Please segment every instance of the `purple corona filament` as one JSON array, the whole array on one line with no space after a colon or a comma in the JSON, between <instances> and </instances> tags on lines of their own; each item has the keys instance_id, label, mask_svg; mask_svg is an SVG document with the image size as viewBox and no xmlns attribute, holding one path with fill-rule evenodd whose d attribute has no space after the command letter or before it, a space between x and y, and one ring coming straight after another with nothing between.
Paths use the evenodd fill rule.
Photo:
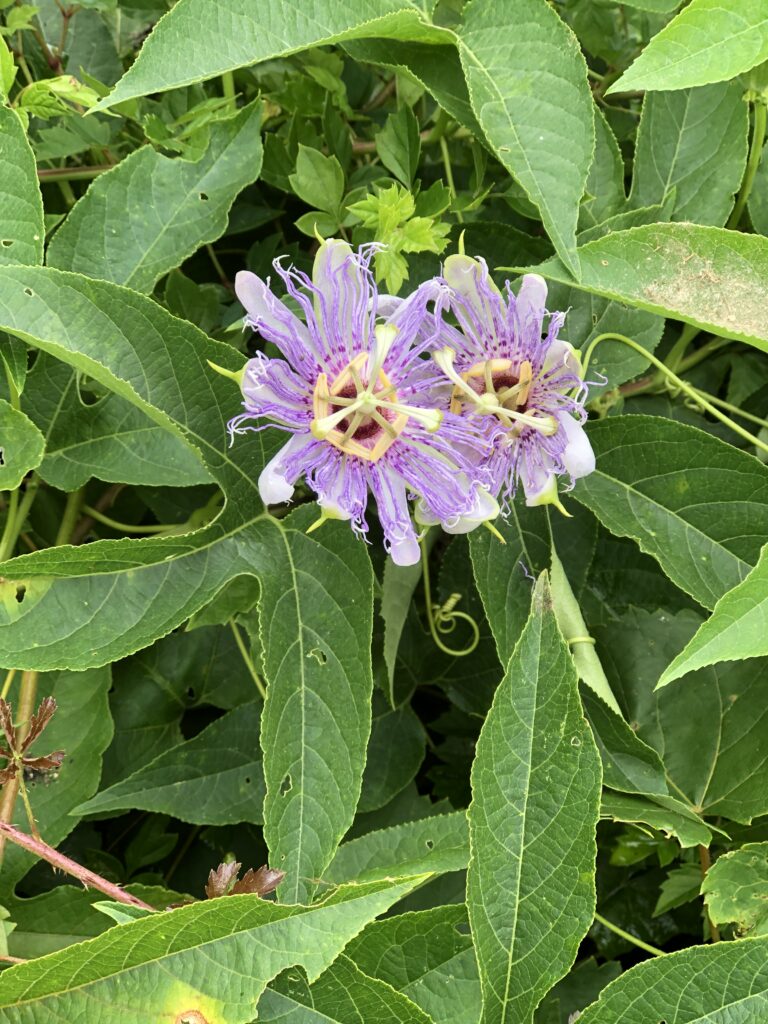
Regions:
<instances>
[{"instance_id":1,"label":"purple corona filament","mask_svg":"<svg viewBox=\"0 0 768 1024\"><path fill-rule=\"evenodd\" d=\"M228 424L232 434L274 425L292 436L262 471L257 484L265 504L290 501L298 478L304 476L321 506L321 519L334 518L350 521L356 532L367 533L366 511L369 492L374 495L387 548L397 564L414 564L421 555L407 500L413 495L435 520L449 523L486 514L487 492L479 485L487 478L475 455L483 440L472 422L429 401L439 377L433 362L423 356L428 346L426 326L433 319L426 306L442 287L429 281L403 301L386 303L388 316L378 316L378 294L369 266L376 247L365 246L355 253L344 241L326 240L318 251L311 280L297 269L274 265L289 295L304 315L302 320L274 295L267 282L247 271L237 274L236 292L247 312L245 323L278 348L283 358L273 359L260 352L245 365L241 384L245 410Z\"/></svg>"}]
</instances>

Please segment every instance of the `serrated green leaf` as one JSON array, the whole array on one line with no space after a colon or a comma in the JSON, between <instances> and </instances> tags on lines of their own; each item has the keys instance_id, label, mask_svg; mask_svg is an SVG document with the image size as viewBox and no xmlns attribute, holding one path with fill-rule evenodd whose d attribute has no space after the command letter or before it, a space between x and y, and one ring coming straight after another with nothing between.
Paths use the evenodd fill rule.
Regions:
<instances>
[{"instance_id":1,"label":"serrated green leaf","mask_svg":"<svg viewBox=\"0 0 768 1024\"><path fill-rule=\"evenodd\" d=\"M567 972L593 919L595 839L601 781L600 758L581 710L575 671L554 617L546 575L541 576L534 591L531 616L516 647L481 732L472 769L473 796L469 811L471 855L467 881L467 902L483 992L483 1022L528 1022L545 993Z\"/></svg>"},{"instance_id":2,"label":"serrated green leaf","mask_svg":"<svg viewBox=\"0 0 768 1024\"><path fill-rule=\"evenodd\" d=\"M345 843L339 849L324 876L324 880L333 884L354 880L367 881L410 873L441 873L459 871L466 867L469 853L466 815L462 810L453 813L437 815L370 833Z\"/></svg>"},{"instance_id":3,"label":"serrated green leaf","mask_svg":"<svg viewBox=\"0 0 768 1024\"><path fill-rule=\"evenodd\" d=\"M81 673L69 672L44 673L39 676L37 691L38 700L47 695L53 695L59 707L33 751L45 754L52 750L64 750L66 757L57 771L36 776L27 785L31 806L39 828L49 844L56 845L70 833L78 823L77 806L94 793L99 783L103 753L112 736L112 722L108 706L108 694L112 675L107 667ZM35 857L21 848L8 843L5 850L0 885L3 894L8 893L35 863ZM30 828L18 806L14 821L28 832ZM9 698L14 702L13 690Z\"/></svg>"},{"instance_id":4,"label":"serrated green leaf","mask_svg":"<svg viewBox=\"0 0 768 1024\"><path fill-rule=\"evenodd\" d=\"M123 780L103 790L75 810L80 815L138 809L167 814L192 824L223 825L241 822L261 823L264 792L262 758L258 743L261 706L260 702L241 706L227 713L194 737L164 752Z\"/></svg>"},{"instance_id":5,"label":"serrated green leaf","mask_svg":"<svg viewBox=\"0 0 768 1024\"><path fill-rule=\"evenodd\" d=\"M601 817L613 821L637 824L645 824L667 836L675 837L684 849L700 845L709 846L712 840L712 832L702 820L683 802L671 797L644 797L623 793L605 792L601 802Z\"/></svg>"},{"instance_id":6,"label":"serrated green leaf","mask_svg":"<svg viewBox=\"0 0 768 1024\"><path fill-rule=\"evenodd\" d=\"M439 907L429 910L408 913L374 922L349 944L345 952L366 974L380 979L406 995L440 1024L477 1024L481 1009L481 997L476 958L467 926L466 906L459 904Z\"/></svg>"},{"instance_id":7,"label":"serrated green leaf","mask_svg":"<svg viewBox=\"0 0 768 1024\"><path fill-rule=\"evenodd\" d=\"M603 782L605 786L623 792L639 794L667 794L668 790L663 764L657 751L639 739L629 724L593 691L583 688L581 694L585 712L590 723L603 765Z\"/></svg>"},{"instance_id":8,"label":"serrated green leaf","mask_svg":"<svg viewBox=\"0 0 768 1024\"><path fill-rule=\"evenodd\" d=\"M757 564L741 584L729 591L716 603L711 617L703 624L683 650L664 671L658 685L663 686L687 673L708 665L768 655L768 547L764 547Z\"/></svg>"},{"instance_id":9,"label":"serrated green leaf","mask_svg":"<svg viewBox=\"0 0 768 1024\"><path fill-rule=\"evenodd\" d=\"M149 486L187 486L211 482L210 475L193 451L178 437L154 423L139 409L117 395L108 395L93 403L85 404L80 397L77 377L67 365L40 352L25 384L24 409L45 436L45 453L39 472L44 481L64 491L76 490L93 477L106 481Z\"/></svg>"},{"instance_id":10,"label":"serrated green leaf","mask_svg":"<svg viewBox=\"0 0 768 1024\"><path fill-rule=\"evenodd\" d=\"M468 6L458 41L473 108L493 151L518 182L539 211L546 230L565 265L578 277L579 265L575 236L579 207L594 153L594 109L586 75L586 66L575 36L544 0L517 0L513 8L502 0L491 0Z\"/></svg>"},{"instance_id":11,"label":"serrated green leaf","mask_svg":"<svg viewBox=\"0 0 768 1024\"><path fill-rule=\"evenodd\" d=\"M581 205L579 213L579 229L597 225L615 214L619 213L626 204L626 198L624 182L625 172L624 162L618 143L611 127L600 108L595 107L595 150L585 189L587 198Z\"/></svg>"},{"instance_id":12,"label":"serrated green leaf","mask_svg":"<svg viewBox=\"0 0 768 1024\"><path fill-rule=\"evenodd\" d=\"M365 547L348 531L321 531L309 538L304 532L314 518L313 510L305 506L284 520L289 529L281 533L282 546L273 548L274 570L261 575L260 630L268 687L261 728L266 794L264 805L264 834L271 853L271 865L288 873L279 895L283 901L301 902L312 892L353 819L360 793L371 723L372 670L371 665L373 573Z\"/></svg>"},{"instance_id":13,"label":"serrated green leaf","mask_svg":"<svg viewBox=\"0 0 768 1024\"><path fill-rule=\"evenodd\" d=\"M701 622L701 617L690 610L673 615L661 611L654 614L634 608L616 619L611 626L596 630L604 666L629 721L635 724L639 737L660 752L672 792L684 799L696 813L711 818L719 815L737 822L749 823L753 818L768 813L768 763L764 750L764 724L768 711L764 698L765 658L701 669L658 691L655 682L676 651L682 649Z\"/></svg>"},{"instance_id":14,"label":"serrated green leaf","mask_svg":"<svg viewBox=\"0 0 768 1024\"><path fill-rule=\"evenodd\" d=\"M368 976L346 955L342 953L312 986L307 985L300 973L295 970L287 972L264 993L258 1006L258 1021L286 1024L344 1024L354 1021L382 1024L432 1024L431 1019L411 1000L378 979Z\"/></svg>"},{"instance_id":15,"label":"serrated green leaf","mask_svg":"<svg viewBox=\"0 0 768 1024\"><path fill-rule=\"evenodd\" d=\"M418 122L411 108L405 105L397 111L389 115L383 127L377 134L375 140L377 153L385 167L389 170L407 187L411 187L418 165L421 147Z\"/></svg>"},{"instance_id":16,"label":"serrated green leaf","mask_svg":"<svg viewBox=\"0 0 768 1024\"><path fill-rule=\"evenodd\" d=\"M654 557L671 580L705 607L713 607L718 599L744 579L757 559L768 528L768 469L756 459L698 429L658 417L635 415L611 417L590 424L589 436L597 457L597 470L577 484L572 495L595 513L605 527L618 536L632 537L643 551Z\"/></svg>"},{"instance_id":17,"label":"serrated green leaf","mask_svg":"<svg viewBox=\"0 0 768 1024\"><path fill-rule=\"evenodd\" d=\"M286 968L301 964L312 982L333 962L348 941L367 923L420 883L421 878L344 887L333 894L325 903L309 907L279 905L252 895L229 896L158 914L109 930L99 937L5 971L0 980L0 1023L17 1024L32 1013L36 1024L51 1024L62 1019L87 1018L94 1004L106 1009L109 1019L126 1024L147 1024L148 1018L180 1020L186 1015L221 1024L246 1024L254 1018L257 1002L269 981Z\"/></svg>"},{"instance_id":18,"label":"serrated green leaf","mask_svg":"<svg viewBox=\"0 0 768 1024\"><path fill-rule=\"evenodd\" d=\"M537 266L534 270L548 279L558 281L665 316L673 317L720 336L742 341L768 352L768 331L762 311L762 295L768 287L768 238L700 225L675 223L645 226L613 233L580 247L581 279L576 283L558 259Z\"/></svg>"},{"instance_id":19,"label":"serrated green leaf","mask_svg":"<svg viewBox=\"0 0 768 1024\"><path fill-rule=\"evenodd\" d=\"M671 90L688 88L729 80L765 61L768 56L768 16L763 0L740 0L736 6L723 0L693 0L664 28L658 33L631 66L608 90L608 94L636 90Z\"/></svg>"},{"instance_id":20,"label":"serrated green leaf","mask_svg":"<svg viewBox=\"0 0 768 1024\"><path fill-rule=\"evenodd\" d=\"M735 923L740 936L758 937L768 935L768 843L748 843L739 849L720 856L707 872L701 888L710 918L714 924Z\"/></svg>"},{"instance_id":21,"label":"serrated green leaf","mask_svg":"<svg viewBox=\"0 0 768 1024\"><path fill-rule=\"evenodd\" d=\"M48 247L47 265L126 285L141 292L150 292L157 281L204 243L218 238L226 228L229 210L237 194L260 175L262 155L260 133L261 101L257 100L230 120L213 126L207 152L196 162L168 158L149 146L141 147L118 164L113 170L99 176L76 204Z\"/></svg>"},{"instance_id":22,"label":"serrated green leaf","mask_svg":"<svg viewBox=\"0 0 768 1024\"><path fill-rule=\"evenodd\" d=\"M645 99L637 139L630 202L639 207L664 202L675 189L674 211L671 219L721 226L726 223L743 177L747 156L749 124L749 108L744 99L744 88L739 82L725 82L700 88L648 94ZM718 138L718 147L712 147L712 137Z\"/></svg>"},{"instance_id":23,"label":"serrated green leaf","mask_svg":"<svg viewBox=\"0 0 768 1024\"><path fill-rule=\"evenodd\" d=\"M45 447L45 438L32 421L23 413L0 398L0 490L16 490L28 472L36 468L42 460Z\"/></svg>"},{"instance_id":24,"label":"serrated green leaf","mask_svg":"<svg viewBox=\"0 0 768 1024\"><path fill-rule=\"evenodd\" d=\"M663 1021L667 1024L716 1024L730 1019L735 1024L758 1024L764 1016L768 997L768 940L699 946L645 961L626 972L604 989L596 1003L586 1009L579 1019L579 1024L640 1024Z\"/></svg>"},{"instance_id":25,"label":"serrated green leaf","mask_svg":"<svg viewBox=\"0 0 768 1024\"><path fill-rule=\"evenodd\" d=\"M44 232L42 200L37 180L35 159L20 119L15 111L0 104L0 266L33 265L42 263Z\"/></svg>"},{"instance_id":26,"label":"serrated green leaf","mask_svg":"<svg viewBox=\"0 0 768 1024\"><path fill-rule=\"evenodd\" d=\"M341 201L344 193L344 173L339 162L335 156L326 156L318 150L299 144L295 173L288 176L291 186L296 194L311 206L323 211L336 218L340 216Z\"/></svg>"},{"instance_id":27,"label":"serrated green leaf","mask_svg":"<svg viewBox=\"0 0 768 1024\"><path fill-rule=\"evenodd\" d=\"M383 653L387 671L388 695L391 706L395 706L394 678L399 644L406 622L413 594L421 578L421 565L397 566L388 556L384 567L380 611L384 624L384 634Z\"/></svg>"},{"instance_id":28,"label":"serrated green leaf","mask_svg":"<svg viewBox=\"0 0 768 1024\"><path fill-rule=\"evenodd\" d=\"M422 6L413 0L270 0L256 8L246 0L223 0L213 6L206 0L182 0L158 25L144 45L136 61L100 107L114 106L129 99L202 81L230 70L294 53L311 47L367 37L401 39L435 43L452 41L452 33L427 24Z\"/></svg>"},{"instance_id":29,"label":"serrated green leaf","mask_svg":"<svg viewBox=\"0 0 768 1024\"><path fill-rule=\"evenodd\" d=\"M683 905L698 897L702 881L701 866L696 863L686 863L670 870L665 881L661 883L659 898L653 913L654 918Z\"/></svg>"}]
</instances>

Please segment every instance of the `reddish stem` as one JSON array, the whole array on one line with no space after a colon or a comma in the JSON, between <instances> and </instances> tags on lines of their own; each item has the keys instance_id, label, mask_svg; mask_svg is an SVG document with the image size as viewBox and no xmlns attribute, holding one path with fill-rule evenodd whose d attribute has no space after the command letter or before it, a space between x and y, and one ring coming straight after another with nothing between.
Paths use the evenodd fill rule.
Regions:
<instances>
[{"instance_id":1,"label":"reddish stem","mask_svg":"<svg viewBox=\"0 0 768 1024\"><path fill-rule=\"evenodd\" d=\"M45 860L53 866L79 879L86 888L90 887L98 890L118 902L151 911L156 909L136 897L126 892L118 886L77 863L42 841L36 839L12 825L0 821L0 833L12 842Z\"/></svg>"}]
</instances>

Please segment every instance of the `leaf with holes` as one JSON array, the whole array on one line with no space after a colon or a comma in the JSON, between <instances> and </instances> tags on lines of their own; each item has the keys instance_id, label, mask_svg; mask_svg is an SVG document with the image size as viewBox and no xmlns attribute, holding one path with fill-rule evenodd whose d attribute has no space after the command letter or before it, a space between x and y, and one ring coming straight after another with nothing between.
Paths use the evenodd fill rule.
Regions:
<instances>
[{"instance_id":1,"label":"leaf with holes","mask_svg":"<svg viewBox=\"0 0 768 1024\"><path fill-rule=\"evenodd\" d=\"M140 148L108 172L98 177L73 209L49 245L47 265L126 285L140 292L151 292L156 282L202 245L214 240L225 231L229 210L237 194L260 175L262 148L260 137L261 101L256 100L230 120L213 126L207 151L195 162L165 156L148 145Z\"/></svg>"},{"instance_id":2,"label":"leaf with holes","mask_svg":"<svg viewBox=\"0 0 768 1024\"><path fill-rule=\"evenodd\" d=\"M740 937L768 936L768 843L747 843L739 849L720 856L707 872L701 888L710 918L714 924L735 923Z\"/></svg>"},{"instance_id":3,"label":"leaf with holes","mask_svg":"<svg viewBox=\"0 0 768 1024\"><path fill-rule=\"evenodd\" d=\"M0 265L34 265L42 263L44 231L43 220L43 205L37 181L35 158L18 114L10 108L0 105L0 212Z\"/></svg>"},{"instance_id":4,"label":"leaf with holes","mask_svg":"<svg viewBox=\"0 0 768 1024\"><path fill-rule=\"evenodd\" d=\"M287 968L302 965L312 983L329 967L350 939L364 926L423 880L418 878L342 887L321 904L310 907L282 906L254 895L227 896L160 913L111 929L99 937L7 970L0 979L0 1024L16 1024L20 1005L39 1024L88 1017L94 1005L99 1005L104 1023L145 1024L150 1019L184 1020L248 1024L255 1016L257 1002L269 981Z\"/></svg>"}]
</instances>

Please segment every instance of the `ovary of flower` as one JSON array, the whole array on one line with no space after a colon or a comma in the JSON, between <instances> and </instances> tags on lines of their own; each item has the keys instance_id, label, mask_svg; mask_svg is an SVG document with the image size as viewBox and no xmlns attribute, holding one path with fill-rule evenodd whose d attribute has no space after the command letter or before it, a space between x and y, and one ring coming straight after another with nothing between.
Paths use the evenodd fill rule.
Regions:
<instances>
[{"instance_id":1,"label":"ovary of flower","mask_svg":"<svg viewBox=\"0 0 768 1024\"><path fill-rule=\"evenodd\" d=\"M506 427L517 433L524 427L530 427L547 437L555 434L559 426L554 416L539 416L522 412L508 407L506 403L516 397L516 404L523 404L527 399L532 381L530 363L526 361L520 366L520 377L519 382L498 394L494 389L492 374L497 369L508 369L509 361L490 360L471 369L467 374L459 375L453 366L455 355L453 350L447 347L434 353L433 357L438 366L455 385L453 402L458 401L459 407L468 400L480 416L493 415ZM479 393L472 388L466 378L470 376L484 376L486 391ZM494 367L494 362L504 362L504 367Z\"/></svg>"},{"instance_id":2,"label":"ovary of flower","mask_svg":"<svg viewBox=\"0 0 768 1024\"><path fill-rule=\"evenodd\" d=\"M319 374L313 394L314 417L310 426L313 436L320 440L325 440L345 453L373 462L381 458L403 431L410 418L414 418L430 432L437 431L444 415L439 410L421 408L398 401L397 393L382 366L396 333L396 328L384 326L376 329L376 344L371 354L362 353L355 357L329 387L326 374ZM355 436L357 432L373 422L380 430L379 437L371 447L364 446ZM363 383L363 372L369 383ZM394 414L389 419L383 412Z\"/></svg>"}]
</instances>

